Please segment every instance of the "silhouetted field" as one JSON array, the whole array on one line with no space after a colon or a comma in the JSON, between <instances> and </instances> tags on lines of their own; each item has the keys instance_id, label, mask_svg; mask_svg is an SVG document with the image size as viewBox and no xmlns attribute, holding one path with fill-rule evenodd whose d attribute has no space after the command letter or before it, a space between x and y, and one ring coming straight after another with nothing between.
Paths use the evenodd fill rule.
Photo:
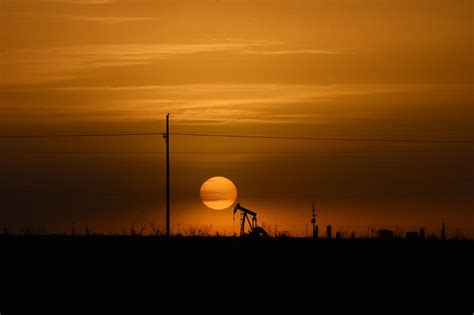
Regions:
<instances>
[{"instance_id":1,"label":"silhouetted field","mask_svg":"<svg viewBox=\"0 0 474 315\"><path fill-rule=\"evenodd\" d=\"M386 241L371 239L316 240L291 238L261 239L217 238L212 237L194 238L177 237L168 240L156 237L104 236L0 236L1 260L2 305L18 297L37 298L43 302L58 299L73 299L79 304L93 297L112 296L116 304L133 297L145 300L152 304L171 297L201 294L213 296L220 294L236 300L247 298L259 298L263 293L283 297L295 296L310 303L324 303L326 297L363 296L367 298L380 297L390 299L420 299L424 296L439 303L452 303L472 309L474 274L474 241L446 241L434 240L418 241L396 240Z\"/></svg>"}]
</instances>

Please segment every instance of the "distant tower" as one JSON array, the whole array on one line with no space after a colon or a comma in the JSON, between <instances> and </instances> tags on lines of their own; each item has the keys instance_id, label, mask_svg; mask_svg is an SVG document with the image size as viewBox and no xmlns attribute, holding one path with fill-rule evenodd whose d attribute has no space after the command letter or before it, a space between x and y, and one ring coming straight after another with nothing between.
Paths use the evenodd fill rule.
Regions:
<instances>
[{"instance_id":1,"label":"distant tower","mask_svg":"<svg viewBox=\"0 0 474 315\"><path fill-rule=\"evenodd\" d=\"M327 225L326 231L326 235L327 239L331 239L332 237L332 230L331 225Z\"/></svg>"},{"instance_id":2,"label":"distant tower","mask_svg":"<svg viewBox=\"0 0 474 315\"><path fill-rule=\"evenodd\" d=\"M318 227L316 223L316 210L314 206L314 200L312 203L312 217L311 221L313 229L313 239L317 239L318 237Z\"/></svg>"},{"instance_id":3,"label":"distant tower","mask_svg":"<svg viewBox=\"0 0 474 315\"><path fill-rule=\"evenodd\" d=\"M423 226L421 229L420 227L419 238L422 240L426 239L425 238L425 229Z\"/></svg>"},{"instance_id":4,"label":"distant tower","mask_svg":"<svg viewBox=\"0 0 474 315\"><path fill-rule=\"evenodd\" d=\"M446 240L446 228L445 224L444 219L443 219L441 231L441 238L442 240Z\"/></svg>"}]
</instances>

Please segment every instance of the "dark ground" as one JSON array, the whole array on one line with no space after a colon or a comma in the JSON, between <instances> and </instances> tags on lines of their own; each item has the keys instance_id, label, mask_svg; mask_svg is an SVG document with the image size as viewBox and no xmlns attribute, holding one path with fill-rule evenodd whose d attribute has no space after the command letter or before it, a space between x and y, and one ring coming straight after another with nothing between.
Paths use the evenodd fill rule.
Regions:
<instances>
[{"instance_id":1,"label":"dark ground","mask_svg":"<svg viewBox=\"0 0 474 315\"><path fill-rule=\"evenodd\" d=\"M373 306L374 300L390 303L416 303L420 306L432 307L464 308L471 315L474 308L474 241L445 241L433 240L419 241L397 240L319 240L284 238L276 239L190 238L173 238L169 240L154 237L72 236L0 236L1 263L0 274L2 291L0 307L16 310L34 302L36 306L49 308L58 300L76 305L86 304L94 300L113 301L115 306L130 303L158 305L176 298L207 296L211 305L214 298L221 297L236 304L269 296L272 304L300 300L307 307L321 305L337 299L341 305L331 305L351 308L351 303ZM0 310L2 315L10 313Z\"/></svg>"}]
</instances>

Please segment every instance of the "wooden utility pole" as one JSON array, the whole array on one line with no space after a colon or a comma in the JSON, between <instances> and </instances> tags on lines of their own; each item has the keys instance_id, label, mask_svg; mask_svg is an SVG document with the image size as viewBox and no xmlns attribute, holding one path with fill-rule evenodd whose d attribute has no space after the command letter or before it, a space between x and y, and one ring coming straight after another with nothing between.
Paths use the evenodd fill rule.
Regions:
<instances>
[{"instance_id":1,"label":"wooden utility pole","mask_svg":"<svg viewBox=\"0 0 474 315\"><path fill-rule=\"evenodd\" d=\"M164 136L166 143L166 237L170 237L170 171L169 150L169 113L167 113L166 116L166 132Z\"/></svg>"}]
</instances>

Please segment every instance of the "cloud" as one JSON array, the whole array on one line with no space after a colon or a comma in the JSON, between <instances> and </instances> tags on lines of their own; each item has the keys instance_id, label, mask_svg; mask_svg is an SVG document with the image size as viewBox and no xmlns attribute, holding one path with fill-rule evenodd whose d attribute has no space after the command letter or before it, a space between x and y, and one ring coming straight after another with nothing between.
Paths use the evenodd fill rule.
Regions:
<instances>
[{"instance_id":1,"label":"cloud","mask_svg":"<svg viewBox=\"0 0 474 315\"><path fill-rule=\"evenodd\" d=\"M48 2L64 3L77 4L104 4L116 2L115 0L43 0L41 1Z\"/></svg>"},{"instance_id":2,"label":"cloud","mask_svg":"<svg viewBox=\"0 0 474 315\"><path fill-rule=\"evenodd\" d=\"M227 40L188 44L139 44L105 45L86 45L28 49L6 49L0 50L0 66L4 75L0 79L0 84L39 83L70 79L80 76L82 71L90 69L105 67L114 67L145 64L182 55L209 52L240 52L251 47L274 45L274 42L251 40ZM116 18L112 18L115 23L120 21Z\"/></svg>"},{"instance_id":3,"label":"cloud","mask_svg":"<svg viewBox=\"0 0 474 315\"><path fill-rule=\"evenodd\" d=\"M252 54L273 55L280 55L301 54L307 54L328 55L339 55L344 54L346 53L342 51L330 50L306 49L295 49L291 50L287 49L288 50L249 50L243 51L243 53L248 54Z\"/></svg>"},{"instance_id":4,"label":"cloud","mask_svg":"<svg viewBox=\"0 0 474 315\"><path fill-rule=\"evenodd\" d=\"M127 16L100 16L78 15L52 15L51 18L57 18L69 20L74 20L88 22L106 23L110 24L119 23L135 22L152 21L160 20L163 18L153 17L149 17Z\"/></svg>"},{"instance_id":5,"label":"cloud","mask_svg":"<svg viewBox=\"0 0 474 315\"><path fill-rule=\"evenodd\" d=\"M347 117L358 116L363 109L359 107L337 108L332 105L338 100L347 97L354 98L386 93L434 90L440 87L407 84L371 85L305 85L283 84L209 84L207 85L163 85L112 87L84 87L42 88L42 92L49 97L43 100L35 97L35 91L25 89L3 94L4 104L4 113L33 115L32 113L50 114L53 120L58 118L57 114L70 114L69 119L83 121L89 120L120 121L125 118L131 121L153 121L161 118L164 113L172 112L174 121L181 124L230 124L234 123L265 124L295 124L307 122L319 117ZM24 103L30 94L34 103L28 106ZM40 116L47 121L49 116ZM15 98L15 93L22 96ZM66 106L63 99L68 99Z\"/></svg>"},{"instance_id":6,"label":"cloud","mask_svg":"<svg viewBox=\"0 0 474 315\"><path fill-rule=\"evenodd\" d=\"M405 84L339 85L307 85L285 84L228 84L226 85L205 85L169 86L153 87L160 89L163 94L157 93L156 98L124 100L123 106L138 106L141 110L151 113L156 112L156 118L166 112L172 112L176 121L183 123L194 123L192 122L226 124L235 122L242 123L273 124L291 124L304 122L332 111L331 105L334 100L349 96L352 97L372 95L384 93L395 93L433 89L437 87ZM361 109L355 108L350 111L345 112L343 116L350 117ZM158 103L163 99L175 99L176 103ZM147 116L153 118L153 114Z\"/></svg>"}]
</instances>

